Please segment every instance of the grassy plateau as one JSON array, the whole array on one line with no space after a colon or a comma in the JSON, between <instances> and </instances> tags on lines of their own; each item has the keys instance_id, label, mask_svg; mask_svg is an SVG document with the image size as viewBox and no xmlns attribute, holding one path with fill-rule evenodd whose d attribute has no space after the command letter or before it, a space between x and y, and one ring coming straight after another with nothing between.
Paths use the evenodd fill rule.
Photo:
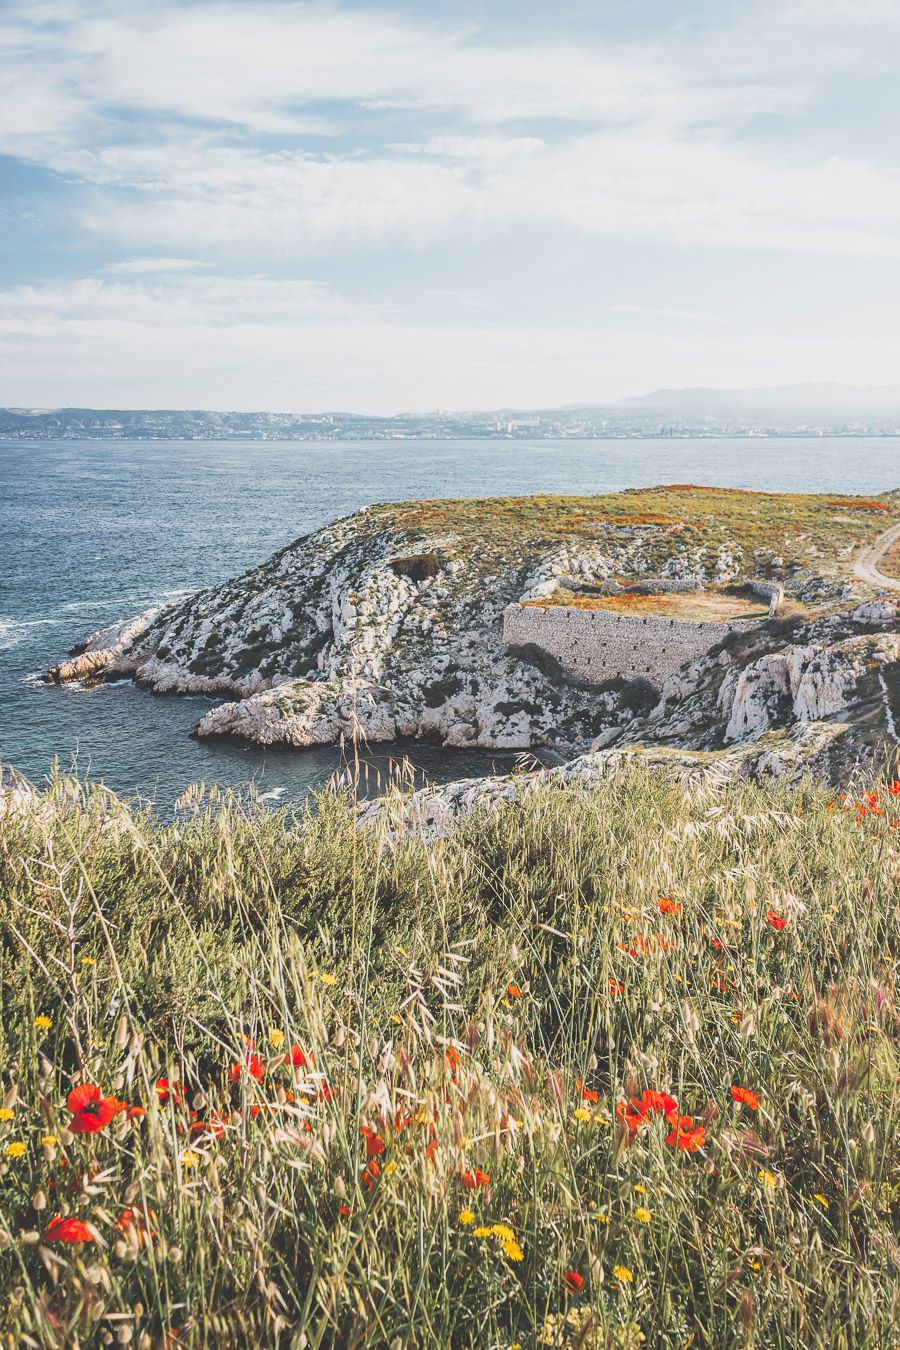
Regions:
<instances>
[{"instance_id":1,"label":"grassy plateau","mask_svg":"<svg viewBox=\"0 0 900 1350\"><path fill-rule=\"evenodd\" d=\"M539 786L498 810L475 812L443 840L396 832L390 803L375 823L359 830L351 797L325 792L296 816L196 791L169 825L73 782L9 801L0 821L0 1172L0 1330L9 1346L502 1347L880 1347L900 1344L900 908L900 782L863 783L844 801L815 786L687 790L658 773L627 769L591 789Z\"/></svg>"}]
</instances>

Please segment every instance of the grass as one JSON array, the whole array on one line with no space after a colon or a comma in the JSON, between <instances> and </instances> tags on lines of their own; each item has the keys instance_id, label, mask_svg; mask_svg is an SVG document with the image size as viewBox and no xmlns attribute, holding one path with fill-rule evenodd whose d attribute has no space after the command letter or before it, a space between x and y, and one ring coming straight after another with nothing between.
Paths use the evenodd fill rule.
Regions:
<instances>
[{"instance_id":1,"label":"grass","mask_svg":"<svg viewBox=\"0 0 900 1350\"><path fill-rule=\"evenodd\" d=\"M769 613L768 605L754 599L713 590L682 593L645 594L633 593L606 595L577 593L562 590L549 597L525 602L529 607L548 608L559 606L589 610L606 610L627 615L652 616L698 622L725 622L736 619L766 619Z\"/></svg>"},{"instance_id":2,"label":"grass","mask_svg":"<svg viewBox=\"0 0 900 1350\"><path fill-rule=\"evenodd\" d=\"M836 804L820 789L739 785L713 796L634 769L587 790L539 787L498 811L475 813L445 840L395 836L389 809L375 826L357 830L351 801L325 793L297 818L195 793L177 823L161 824L96 791L61 782L0 817L2 911L0 1327L12 1346L292 1346L872 1347L896 1344L900 1330L900 1011L898 1007L900 791ZM81 1133L66 1096L86 1082L114 1101ZM646 1089L671 1094L693 1124L634 1109ZM65 1243L53 1219L80 1220ZM758 1094L758 1107L734 1099L732 1086Z\"/></svg>"}]
</instances>

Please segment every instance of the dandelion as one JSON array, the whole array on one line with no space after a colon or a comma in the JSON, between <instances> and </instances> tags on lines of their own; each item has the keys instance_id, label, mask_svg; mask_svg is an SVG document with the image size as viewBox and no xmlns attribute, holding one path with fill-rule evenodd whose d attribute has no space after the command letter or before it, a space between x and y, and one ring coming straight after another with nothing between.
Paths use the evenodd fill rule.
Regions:
<instances>
[{"instance_id":1,"label":"dandelion","mask_svg":"<svg viewBox=\"0 0 900 1350\"><path fill-rule=\"evenodd\" d=\"M200 1155L192 1150L187 1150L180 1155L179 1161L182 1168L187 1169L197 1166L200 1161Z\"/></svg>"},{"instance_id":2,"label":"dandelion","mask_svg":"<svg viewBox=\"0 0 900 1350\"><path fill-rule=\"evenodd\" d=\"M593 1113L588 1108L582 1107L577 1107L574 1112L574 1119L581 1121L590 1121L593 1117Z\"/></svg>"},{"instance_id":3,"label":"dandelion","mask_svg":"<svg viewBox=\"0 0 900 1350\"><path fill-rule=\"evenodd\" d=\"M274 1049L279 1049L284 1044L286 1039L284 1031L273 1027L269 1034L270 1043Z\"/></svg>"},{"instance_id":4,"label":"dandelion","mask_svg":"<svg viewBox=\"0 0 900 1350\"><path fill-rule=\"evenodd\" d=\"M87 966L92 966L96 964L96 960L91 956L82 956L81 961L82 965Z\"/></svg>"},{"instance_id":5,"label":"dandelion","mask_svg":"<svg viewBox=\"0 0 900 1350\"><path fill-rule=\"evenodd\" d=\"M631 1270L627 1267L620 1265L616 1265L613 1269L613 1277L623 1286L633 1283L634 1276Z\"/></svg>"},{"instance_id":6,"label":"dandelion","mask_svg":"<svg viewBox=\"0 0 900 1350\"><path fill-rule=\"evenodd\" d=\"M777 1177L770 1171L761 1167L758 1174L760 1180L767 1189L774 1190L777 1185Z\"/></svg>"},{"instance_id":7,"label":"dandelion","mask_svg":"<svg viewBox=\"0 0 900 1350\"><path fill-rule=\"evenodd\" d=\"M485 1238L493 1236L492 1229L490 1226L481 1225L473 1230L473 1235L478 1238Z\"/></svg>"},{"instance_id":8,"label":"dandelion","mask_svg":"<svg viewBox=\"0 0 900 1350\"><path fill-rule=\"evenodd\" d=\"M51 1220L43 1236L43 1241L47 1243L60 1242L70 1243L90 1242L94 1241L94 1234L87 1224L81 1220L68 1216L60 1216Z\"/></svg>"},{"instance_id":9,"label":"dandelion","mask_svg":"<svg viewBox=\"0 0 900 1350\"><path fill-rule=\"evenodd\" d=\"M41 1137L40 1141L41 1145L48 1148L52 1148L56 1147L58 1140L56 1136L47 1134Z\"/></svg>"},{"instance_id":10,"label":"dandelion","mask_svg":"<svg viewBox=\"0 0 900 1350\"><path fill-rule=\"evenodd\" d=\"M574 1270L569 1270L564 1273L562 1277L562 1282L565 1287L572 1292L576 1292L580 1291L584 1284L584 1277L578 1272Z\"/></svg>"},{"instance_id":11,"label":"dandelion","mask_svg":"<svg viewBox=\"0 0 900 1350\"><path fill-rule=\"evenodd\" d=\"M782 930L786 924L786 918L778 914L772 910L767 911L767 922L777 931Z\"/></svg>"},{"instance_id":12,"label":"dandelion","mask_svg":"<svg viewBox=\"0 0 900 1350\"><path fill-rule=\"evenodd\" d=\"M641 1224L650 1224L652 1216L650 1211L644 1207L637 1207L634 1212L634 1216Z\"/></svg>"},{"instance_id":13,"label":"dandelion","mask_svg":"<svg viewBox=\"0 0 900 1350\"><path fill-rule=\"evenodd\" d=\"M473 1225L476 1217L474 1213L471 1209L466 1208L461 1211L459 1215L459 1222L464 1226L469 1227Z\"/></svg>"},{"instance_id":14,"label":"dandelion","mask_svg":"<svg viewBox=\"0 0 900 1350\"><path fill-rule=\"evenodd\" d=\"M828 1210L828 1201L826 1197L820 1193L814 1193L810 1199L810 1203L816 1202L824 1209Z\"/></svg>"},{"instance_id":15,"label":"dandelion","mask_svg":"<svg viewBox=\"0 0 900 1350\"><path fill-rule=\"evenodd\" d=\"M322 983L328 987L333 987L337 985L337 979L335 975L327 972L318 974Z\"/></svg>"},{"instance_id":16,"label":"dandelion","mask_svg":"<svg viewBox=\"0 0 900 1350\"><path fill-rule=\"evenodd\" d=\"M35 1027L41 1030L48 1030L52 1028L52 1019L46 1015L39 1015L34 1020Z\"/></svg>"},{"instance_id":17,"label":"dandelion","mask_svg":"<svg viewBox=\"0 0 900 1350\"><path fill-rule=\"evenodd\" d=\"M758 1110L760 1104L758 1095L747 1088L741 1087L733 1084L730 1089L734 1101L739 1104L744 1104L750 1109L754 1111Z\"/></svg>"},{"instance_id":18,"label":"dandelion","mask_svg":"<svg viewBox=\"0 0 900 1350\"><path fill-rule=\"evenodd\" d=\"M0 1122L8 1122L14 1119L15 1112L13 1108L6 1106L0 1108Z\"/></svg>"},{"instance_id":19,"label":"dandelion","mask_svg":"<svg viewBox=\"0 0 900 1350\"><path fill-rule=\"evenodd\" d=\"M637 1183L633 1189L635 1194L643 1196L647 1194L647 1190L646 1186L641 1183Z\"/></svg>"},{"instance_id":20,"label":"dandelion","mask_svg":"<svg viewBox=\"0 0 900 1350\"><path fill-rule=\"evenodd\" d=\"M22 1141L11 1141L6 1146L4 1151L6 1156L14 1159L21 1158L26 1153L26 1144Z\"/></svg>"},{"instance_id":21,"label":"dandelion","mask_svg":"<svg viewBox=\"0 0 900 1350\"><path fill-rule=\"evenodd\" d=\"M502 1249L506 1257L513 1262L521 1262L524 1258L524 1251L515 1239L502 1242Z\"/></svg>"}]
</instances>

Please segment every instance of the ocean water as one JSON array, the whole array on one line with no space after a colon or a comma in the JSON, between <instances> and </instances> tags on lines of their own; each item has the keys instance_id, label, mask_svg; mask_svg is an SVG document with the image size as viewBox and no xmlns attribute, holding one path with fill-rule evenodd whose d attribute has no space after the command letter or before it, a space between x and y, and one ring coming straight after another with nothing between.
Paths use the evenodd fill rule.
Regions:
<instances>
[{"instance_id":1,"label":"ocean water","mask_svg":"<svg viewBox=\"0 0 900 1350\"><path fill-rule=\"evenodd\" d=\"M274 801L296 801L329 778L342 763L338 747L286 750L196 740L189 735L210 700L152 695L123 682L91 689L47 687L40 678L81 636L160 600L208 585L262 561L272 551L324 523L375 501L556 491L585 493L684 481L773 490L873 493L900 485L900 441L883 438L720 439L703 440L291 443L58 441L0 444L0 761L40 784L55 759L125 795L141 794L164 809L193 781L235 785L252 780ZM436 781L510 767L514 756L493 752L450 751L420 744L373 748L367 756L370 789L398 756L406 755L420 774Z\"/></svg>"}]
</instances>

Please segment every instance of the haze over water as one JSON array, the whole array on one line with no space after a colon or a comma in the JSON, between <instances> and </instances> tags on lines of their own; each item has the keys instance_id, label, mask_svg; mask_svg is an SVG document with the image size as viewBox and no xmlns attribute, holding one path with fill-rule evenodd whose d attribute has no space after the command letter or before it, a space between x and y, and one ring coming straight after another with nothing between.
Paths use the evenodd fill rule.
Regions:
<instances>
[{"instance_id":1,"label":"haze over water","mask_svg":"<svg viewBox=\"0 0 900 1350\"><path fill-rule=\"evenodd\" d=\"M251 778L282 801L295 800L327 780L341 762L337 747L289 750L193 740L190 735L210 699L154 696L123 682L91 689L47 687L38 677L88 633L159 601L215 583L257 563L302 534L372 502L433 497L605 492L669 482L690 482L778 491L880 492L900 484L900 442L889 438L817 438L664 440L364 442L9 442L0 444L0 761L40 783L57 756L65 770L72 765L121 794L151 796L164 810L187 785L198 780L236 785ZM515 756L487 751L444 751L435 746L405 745L402 750L431 778L445 779L509 767ZM371 760L383 770L394 748L374 746Z\"/></svg>"}]
</instances>

